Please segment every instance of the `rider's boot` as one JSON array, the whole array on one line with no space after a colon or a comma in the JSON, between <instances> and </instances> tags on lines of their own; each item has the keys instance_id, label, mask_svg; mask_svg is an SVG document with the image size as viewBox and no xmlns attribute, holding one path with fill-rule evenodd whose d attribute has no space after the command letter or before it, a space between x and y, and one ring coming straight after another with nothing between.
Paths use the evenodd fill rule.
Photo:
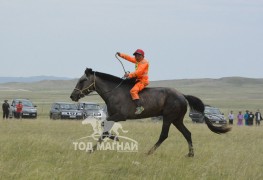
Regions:
<instances>
[{"instance_id":1,"label":"rider's boot","mask_svg":"<svg viewBox=\"0 0 263 180\"><path fill-rule=\"evenodd\" d=\"M135 99L134 101L135 101L137 107L136 108L135 114L137 115L141 114L144 110L144 108L141 104L139 99Z\"/></svg>"}]
</instances>

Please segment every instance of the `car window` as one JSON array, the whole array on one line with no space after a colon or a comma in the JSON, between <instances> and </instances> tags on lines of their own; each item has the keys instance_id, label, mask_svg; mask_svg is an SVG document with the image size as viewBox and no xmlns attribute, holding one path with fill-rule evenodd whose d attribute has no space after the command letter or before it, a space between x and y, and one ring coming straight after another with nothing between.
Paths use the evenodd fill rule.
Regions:
<instances>
[{"instance_id":1,"label":"car window","mask_svg":"<svg viewBox=\"0 0 263 180\"><path fill-rule=\"evenodd\" d=\"M29 101L19 100L22 101L22 105L28 107L33 107L33 106L32 102ZM16 106L19 102L20 101L15 101L14 105L15 104Z\"/></svg>"},{"instance_id":2,"label":"car window","mask_svg":"<svg viewBox=\"0 0 263 180\"><path fill-rule=\"evenodd\" d=\"M73 104L62 104L60 105L61 109L68 110L77 110L77 108L78 110L77 105Z\"/></svg>"},{"instance_id":3,"label":"car window","mask_svg":"<svg viewBox=\"0 0 263 180\"><path fill-rule=\"evenodd\" d=\"M216 108L205 108L205 113L216 114L221 114L220 110Z\"/></svg>"},{"instance_id":4,"label":"car window","mask_svg":"<svg viewBox=\"0 0 263 180\"><path fill-rule=\"evenodd\" d=\"M79 109L83 109L84 104L83 103L79 103L78 106Z\"/></svg>"},{"instance_id":5,"label":"car window","mask_svg":"<svg viewBox=\"0 0 263 180\"><path fill-rule=\"evenodd\" d=\"M85 104L85 108L83 109L88 110L88 109L99 110L100 108L100 106L96 104Z\"/></svg>"},{"instance_id":6,"label":"car window","mask_svg":"<svg viewBox=\"0 0 263 180\"><path fill-rule=\"evenodd\" d=\"M22 104L25 106L29 107L33 107L33 104L29 101L22 101Z\"/></svg>"},{"instance_id":7,"label":"car window","mask_svg":"<svg viewBox=\"0 0 263 180\"><path fill-rule=\"evenodd\" d=\"M59 109L59 105L58 104L54 104L53 107L53 109Z\"/></svg>"}]
</instances>

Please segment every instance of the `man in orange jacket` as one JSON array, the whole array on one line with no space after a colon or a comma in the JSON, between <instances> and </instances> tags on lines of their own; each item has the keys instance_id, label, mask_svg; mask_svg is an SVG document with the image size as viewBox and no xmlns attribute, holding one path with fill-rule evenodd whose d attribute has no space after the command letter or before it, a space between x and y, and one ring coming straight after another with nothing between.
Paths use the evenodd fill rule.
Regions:
<instances>
[{"instance_id":1,"label":"man in orange jacket","mask_svg":"<svg viewBox=\"0 0 263 180\"><path fill-rule=\"evenodd\" d=\"M136 78L136 83L132 89L130 91L131 96L133 100L136 104L137 106L135 114L140 114L144 111L144 107L141 104L140 99L138 93L142 90L149 84L148 75L149 64L147 60L144 57L144 51L140 49L138 49L133 53L134 57L118 52L117 51L117 55L126 60L131 62L135 64L135 71L131 73L126 73L124 76L127 78Z\"/></svg>"}]
</instances>

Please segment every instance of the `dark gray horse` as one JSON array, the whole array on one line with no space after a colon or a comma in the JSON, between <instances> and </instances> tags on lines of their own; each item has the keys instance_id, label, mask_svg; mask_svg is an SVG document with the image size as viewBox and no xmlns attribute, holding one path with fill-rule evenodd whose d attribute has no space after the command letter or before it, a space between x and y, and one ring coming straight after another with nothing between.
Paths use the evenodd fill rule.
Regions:
<instances>
[{"instance_id":1,"label":"dark gray horse","mask_svg":"<svg viewBox=\"0 0 263 180\"><path fill-rule=\"evenodd\" d=\"M104 73L93 71L91 69L87 68L84 75L79 80L70 97L73 101L77 101L81 98L93 91L96 91L106 103L109 117L106 119L109 121L124 121L128 119L138 119L159 116L163 116L163 121L162 130L159 139L155 145L149 150L148 154L152 154L168 136L170 125L173 124L183 135L187 141L189 146L189 151L188 156L193 158L194 154L190 132L183 123L183 119L187 111L187 101L192 110L204 113L204 104L199 98L189 95L184 95L172 88L157 87L153 88L145 88L140 94L141 101L145 109L141 114L137 115L134 114L136 106L132 100L129 92L135 83L135 79L130 79L126 80ZM207 125L210 130L218 134L230 131L230 128L223 126L215 126L206 118L205 120Z\"/></svg>"}]
</instances>

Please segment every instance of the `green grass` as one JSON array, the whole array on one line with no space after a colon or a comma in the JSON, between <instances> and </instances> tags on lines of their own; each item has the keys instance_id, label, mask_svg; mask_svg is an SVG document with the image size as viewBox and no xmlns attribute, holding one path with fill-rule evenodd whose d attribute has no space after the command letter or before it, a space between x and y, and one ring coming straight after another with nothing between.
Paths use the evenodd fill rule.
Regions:
<instances>
[{"instance_id":1,"label":"green grass","mask_svg":"<svg viewBox=\"0 0 263 180\"><path fill-rule=\"evenodd\" d=\"M127 121L122 123L124 129L130 130L127 136L139 142L139 148L138 152L128 153L112 151L97 151L91 154L74 148L73 142L84 136L90 135L92 131L91 127L82 125L80 121L70 121L64 120L54 121L43 118L35 120L12 120L0 122L0 179L99 179L103 178L114 179L259 179L263 178L263 145L262 136L263 126L259 127L238 127L234 125L233 129L230 133L223 135L218 135L213 133L207 128L205 124L193 124L186 120L186 125L192 133L195 152L195 158L186 158L185 155L188 151L187 143L178 130L171 126L170 132L168 138L153 155L148 156L145 154L153 145L157 140L159 136L161 128L161 122L153 122L147 119L138 121Z\"/></svg>"}]
</instances>

